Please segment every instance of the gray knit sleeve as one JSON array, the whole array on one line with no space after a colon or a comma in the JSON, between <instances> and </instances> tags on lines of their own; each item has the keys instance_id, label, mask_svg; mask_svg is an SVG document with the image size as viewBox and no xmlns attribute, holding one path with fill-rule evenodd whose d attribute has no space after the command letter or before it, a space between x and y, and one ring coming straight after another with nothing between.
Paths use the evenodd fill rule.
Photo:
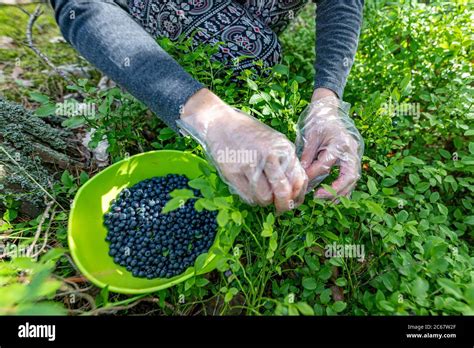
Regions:
<instances>
[{"instance_id":1,"label":"gray knit sleeve","mask_svg":"<svg viewBox=\"0 0 474 348\"><path fill-rule=\"evenodd\" d=\"M321 0L315 1L317 5L316 14L316 37L315 88L323 87L332 90L342 99L347 77L351 69L354 59L357 47L362 21L363 6L364 0Z\"/></svg>"},{"instance_id":2,"label":"gray knit sleeve","mask_svg":"<svg viewBox=\"0 0 474 348\"><path fill-rule=\"evenodd\" d=\"M76 48L88 61L126 89L139 100L143 102L164 121L167 125L176 130L176 121L180 114L180 107L196 92L204 86L194 79L170 56L159 46L156 42L127 12L113 1L59 0L50 1L55 11L56 19L66 40Z\"/></svg>"}]
</instances>

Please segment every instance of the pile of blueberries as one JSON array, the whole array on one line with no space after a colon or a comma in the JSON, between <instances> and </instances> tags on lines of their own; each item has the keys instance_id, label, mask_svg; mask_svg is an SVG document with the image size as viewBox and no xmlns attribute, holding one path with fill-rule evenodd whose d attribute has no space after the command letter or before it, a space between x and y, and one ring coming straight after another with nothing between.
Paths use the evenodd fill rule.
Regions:
<instances>
[{"instance_id":1,"label":"pile of blueberries","mask_svg":"<svg viewBox=\"0 0 474 348\"><path fill-rule=\"evenodd\" d=\"M170 198L170 192L176 189L188 189L194 192L195 197L201 197L199 190L192 189L188 185L189 180L186 176L173 174L162 177L156 177L142 181L132 187L123 190L113 202L109 211L104 216L104 224L108 231L106 241L110 243L109 248L109 255L114 258L114 262L124 267L136 277L152 279L157 278L169 278L182 273L189 267L193 265L196 258L201 254L207 252L214 241L217 232L216 211L203 210L199 212L194 209L195 199L190 199L176 210L163 214L161 210Z\"/></svg>"}]
</instances>

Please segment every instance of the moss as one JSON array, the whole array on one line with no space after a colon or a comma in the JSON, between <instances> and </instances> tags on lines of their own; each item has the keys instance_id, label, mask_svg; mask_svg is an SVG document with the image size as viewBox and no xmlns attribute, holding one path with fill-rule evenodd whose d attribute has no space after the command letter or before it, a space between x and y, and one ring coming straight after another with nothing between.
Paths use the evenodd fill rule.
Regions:
<instances>
[{"instance_id":1,"label":"moss","mask_svg":"<svg viewBox=\"0 0 474 348\"><path fill-rule=\"evenodd\" d=\"M0 145L5 152L1 150L0 162L4 174L0 178L0 184L2 188L0 195L0 201L8 195L14 195L15 199L21 201L27 201L35 206L43 203L44 192L41 187L49 190L55 181L50 170L44 162L37 154L40 153L60 161L69 162L69 157L58 151L64 151L67 145L64 139L73 136L66 131L56 129L50 126L42 120L32 114L20 105L6 101L0 98Z\"/></svg>"}]
</instances>

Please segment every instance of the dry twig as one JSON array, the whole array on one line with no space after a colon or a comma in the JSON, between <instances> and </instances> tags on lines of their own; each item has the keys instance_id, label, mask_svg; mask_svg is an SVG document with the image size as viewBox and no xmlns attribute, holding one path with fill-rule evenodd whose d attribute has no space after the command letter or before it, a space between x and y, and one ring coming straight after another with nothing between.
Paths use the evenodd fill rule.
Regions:
<instances>
[{"instance_id":1,"label":"dry twig","mask_svg":"<svg viewBox=\"0 0 474 348\"><path fill-rule=\"evenodd\" d=\"M52 207L55 201L51 201L47 203L46 208L41 218L36 231L33 242L31 244L28 249L27 254L28 255L32 255L32 252L38 240L42 230L42 227L45 221L49 216L49 212Z\"/></svg>"}]
</instances>

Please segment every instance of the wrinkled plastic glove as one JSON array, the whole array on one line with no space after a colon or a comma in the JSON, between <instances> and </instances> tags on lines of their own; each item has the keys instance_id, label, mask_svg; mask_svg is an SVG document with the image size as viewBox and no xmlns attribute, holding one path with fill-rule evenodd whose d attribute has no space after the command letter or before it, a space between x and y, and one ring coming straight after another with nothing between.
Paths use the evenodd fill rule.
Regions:
<instances>
[{"instance_id":1,"label":"wrinkled plastic glove","mask_svg":"<svg viewBox=\"0 0 474 348\"><path fill-rule=\"evenodd\" d=\"M340 167L339 176L331 185L339 196L350 196L361 174L361 160L364 150L364 142L352 119L348 115L350 104L344 102L333 96L327 96L311 103L301 115L298 122L296 145L298 154L309 179L308 190L311 190L321 183L330 173L332 166ZM334 199L333 195L323 188L319 188L315 193L315 198Z\"/></svg>"},{"instance_id":2,"label":"wrinkled plastic glove","mask_svg":"<svg viewBox=\"0 0 474 348\"><path fill-rule=\"evenodd\" d=\"M190 135L201 144L208 157L215 165L221 177L229 186L232 192L237 193L246 203L264 206L274 203L278 213L292 209L303 202L307 184L307 177L296 155L295 147L285 136L243 112L223 104L208 109L199 115L193 114L180 119L177 123L183 133Z\"/></svg>"}]
</instances>

